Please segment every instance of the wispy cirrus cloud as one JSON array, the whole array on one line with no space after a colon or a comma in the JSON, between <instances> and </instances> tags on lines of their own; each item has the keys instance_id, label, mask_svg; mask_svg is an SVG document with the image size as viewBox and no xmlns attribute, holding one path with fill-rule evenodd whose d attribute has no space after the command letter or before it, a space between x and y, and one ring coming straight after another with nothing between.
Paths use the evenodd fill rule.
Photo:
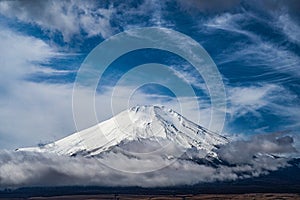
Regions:
<instances>
[{"instance_id":1,"label":"wispy cirrus cloud","mask_svg":"<svg viewBox=\"0 0 300 200\"><path fill-rule=\"evenodd\" d=\"M124 2L118 1L111 2L103 1L94 1L90 0L82 2L72 1L59 1L55 2L48 0L41 1L29 0L24 2L18 0L16 1L4 1L0 2L0 14L11 19L18 19L19 22L28 23L38 26L44 31L46 35L54 35L58 33L62 35L65 42L69 42L76 37L81 41L82 38L100 36L105 39L118 32L142 26L161 26L168 27L172 26L172 22L166 20L163 18L166 2L147 0L139 2L129 1ZM136 6L132 6L132 4L136 4Z\"/></svg>"},{"instance_id":2,"label":"wispy cirrus cloud","mask_svg":"<svg viewBox=\"0 0 300 200\"><path fill-rule=\"evenodd\" d=\"M279 15L277 24L278 28L282 30L282 32L286 35L289 40L298 44L300 44L300 25L298 24L293 20L291 18L288 14L282 14L280 15Z\"/></svg>"},{"instance_id":3,"label":"wispy cirrus cloud","mask_svg":"<svg viewBox=\"0 0 300 200\"><path fill-rule=\"evenodd\" d=\"M0 1L0 13L5 16L12 18L16 18L22 22L29 23L40 26L44 30L52 32L59 31L63 36L65 41L69 42L71 38L76 35L81 35L82 31L90 37L100 35L105 38L109 36L114 32L110 25L110 18L114 11L114 9L108 5L100 5L100 3L95 1L86 1L82 2L70 1L48 1L50 0L40 1L31 0L27 1Z\"/></svg>"},{"instance_id":4,"label":"wispy cirrus cloud","mask_svg":"<svg viewBox=\"0 0 300 200\"><path fill-rule=\"evenodd\" d=\"M239 13L235 14L225 13L208 20L205 26L208 27L208 31L222 30L232 34L237 34L245 37L248 40L242 39L232 44L220 57L220 64L227 63L235 61L239 61L245 65L260 68L265 68L269 70L275 70L282 73L286 73L293 76L299 76L298 66L300 66L300 59L298 55L287 47L273 42L269 39L264 37L258 33L248 29L244 24L249 24L251 19L257 21L260 17L246 11L243 13ZM278 18L282 20L272 22L264 21L260 21L260 23L264 23L272 29L274 28L278 28L277 24L283 24L280 21L284 20L285 26L279 30L283 30L283 34L288 36L291 39L296 37L294 30L298 28L298 26L285 17L287 15L283 15Z\"/></svg>"},{"instance_id":5,"label":"wispy cirrus cloud","mask_svg":"<svg viewBox=\"0 0 300 200\"><path fill-rule=\"evenodd\" d=\"M251 28L251 24L263 25L270 30L270 35L275 29L277 35L280 34L284 41L296 42L295 37L297 33L294 30L298 29L298 25L292 21L288 14L280 11L278 15L273 15L270 9L269 21L262 17L256 12L244 11L234 14L230 13L226 13L215 16L208 20L205 25L208 32L218 34L226 34L226 37L233 38L237 37L241 39L233 41L232 45L228 46L217 59L217 63L221 65L226 65L241 71L245 73L243 78L249 81L243 82L241 76L235 77L242 82L227 87L229 107L228 111L234 120L251 114L251 116L260 120L267 116L262 114L265 113L278 117L283 125L281 128L286 129L293 127L293 131L298 126L295 119L299 119L299 115L294 112L288 112L288 110L298 110L298 92L290 89L292 84L297 84L296 80L299 76L300 57L294 50L280 41L276 41L269 35L264 32L260 32ZM252 72L247 76L248 71ZM250 81L255 79L255 82Z\"/></svg>"},{"instance_id":6,"label":"wispy cirrus cloud","mask_svg":"<svg viewBox=\"0 0 300 200\"><path fill-rule=\"evenodd\" d=\"M292 130L296 135L299 128L299 123L298 123L300 116L299 114L298 97L296 93L288 89L282 85L265 83L262 83L249 86L227 87L227 92L228 102L227 113L230 115L228 123L230 124L233 123L241 118L251 119L252 120L264 122L264 127L260 127L255 125L255 123L251 125L257 128L257 130L250 130L253 132L258 132L260 133L269 128L275 128L281 130ZM266 113L278 119L276 122L271 120L266 119Z\"/></svg>"},{"instance_id":7,"label":"wispy cirrus cloud","mask_svg":"<svg viewBox=\"0 0 300 200\"><path fill-rule=\"evenodd\" d=\"M227 111L235 118L237 118L244 115L248 113L252 113L254 115L259 115L259 109L264 108L265 108L271 105L272 101L277 101L282 98L281 94L279 97L278 92L282 93L286 91L281 87L276 85L266 84L267 85L262 85L243 87L233 87L229 89L228 90L228 98L230 106Z\"/></svg>"}]
</instances>

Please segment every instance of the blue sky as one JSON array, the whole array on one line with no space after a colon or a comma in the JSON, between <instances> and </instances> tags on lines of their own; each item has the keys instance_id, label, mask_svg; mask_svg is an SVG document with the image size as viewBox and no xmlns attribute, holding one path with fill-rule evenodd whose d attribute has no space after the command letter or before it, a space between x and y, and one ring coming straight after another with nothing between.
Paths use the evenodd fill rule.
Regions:
<instances>
[{"instance_id":1,"label":"blue sky","mask_svg":"<svg viewBox=\"0 0 300 200\"><path fill-rule=\"evenodd\" d=\"M0 1L0 75L0 147L5 148L16 148L20 146L28 146L59 139L76 131L73 119L72 106L72 90L76 75L82 63L91 50L107 38L123 31L145 27L159 27L173 29L189 36L204 47L216 64L224 82L227 99L226 119L223 134L247 135L286 130L290 130L296 134L300 129L300 27L299 4L296 0L286 1L245 1L231 0L224 2L216 0L198 2L194 0L166 0L162 1L150 0L120 1L33 1ZM183 105L189 112L187 117L193 120L200 114L202 125L208 126L210 99L202 77L195 74L189 63L173 54L152 49L144 49L128 53L120 57L109 67L99 85L96 96L96 105L98 120L102 121L111 117L111 111L104 104L110 97L106 91L112 88L120 77L135 66L148 63L159 63L170 66L182 81L192 86L199 100L200 110L192 105L190 96L182 96ZM121 102L128 101L127 94L134 92L128 105L143 104L163 104L176 109L179 104L171 90L152 83L139 88L126 84L117 87L119 91L116 98ZM92 125L88 116L81 116L86 122L86 126ZM117 107L115 112L122 111L121 107Z\"/></svg>"}]
</instances>

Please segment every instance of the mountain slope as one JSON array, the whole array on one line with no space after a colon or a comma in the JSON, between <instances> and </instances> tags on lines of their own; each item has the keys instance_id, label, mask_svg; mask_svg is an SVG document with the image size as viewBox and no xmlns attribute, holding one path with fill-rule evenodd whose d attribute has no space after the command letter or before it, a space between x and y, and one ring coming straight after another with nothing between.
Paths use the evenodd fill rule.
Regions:
<instances>
[{"instance_id":1,"label":"mountain slope","mask_svg":"<svg viewBox=\"0 0 300 200\"><path fill-rule=\"evenodd\" d=\"M206 155L216 157L215 151L219 145L225 144L229 141L224 137L210 131L190 121L171 109L167 109L162 106L137 106L122 112L110 119L100 123L94 126L71 135L55 142L46 145L42 147L22 148L18 151L27 151L48 152L72 156L80 154L86 156L94 156L118 147L132 152L134 147L134 151L142 151L146 149L150 151L167 146L170 144L182 149L189 149L196 148Z\"/></svg>"}]
</instances>

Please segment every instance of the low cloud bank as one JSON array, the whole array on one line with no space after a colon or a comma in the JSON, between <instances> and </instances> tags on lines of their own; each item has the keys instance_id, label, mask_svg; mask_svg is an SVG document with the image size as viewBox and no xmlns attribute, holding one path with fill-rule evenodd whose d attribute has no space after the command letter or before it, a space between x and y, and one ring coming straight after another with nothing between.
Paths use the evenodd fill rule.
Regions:
<instances>
[{"instance_id":1,"label":"low cloud bank","mask_svg":"<svg viewBox=\"0 0 300 200\"><path fill-rule=\"evenodd\" d=\"M228 162L232 164L246 164L253 161L254 158L259 159L262 157L271 158L266 160L271 161L271 165L274 161L274 155L280 155L293 153L297 153L297 149L293 146L294 142L294 138L288 135L284 135L280 132L277 133L269 134L254 135L251 139L247 140L242 140L231 142L226 145L221 147L218 152L219 158Z\"/></svg>"},{"instance_id":2,"label":"low cloud bank","mask_svg":"<svg viewBox=\"0 0 300 200\"><path fill-rule=\"evenodd\" d=\"M287 166L291 157L278 157L278 155L295 153L296 149L293 146L294 141L293 137L277 133L275 134L261 135L255 136L249 140L232 142L220 148L217 153L219 158L228 163L215 166L203 165L197 163L192 159L181 158L174 160L170 163L170 159L164 156L158 155L143 159L126 155L121 151L111 151L102 155L101 158L69 157L52 154L45 154L29 152L0 151L0 187L42 186L84 185L115 186L133 186L154 187L184 185L191 185L203 182L207 182L233 180L252 177L256 177ZM158 163L162 163L168 166L156 171L144 173L129 173L124 171L138 171L142 168L149 167ZM103 160L107 163L117 163L125 169L121 172L113 169L103 164ZM193 153L193 158L198 154Z\"/></svg>"}]
</instances>

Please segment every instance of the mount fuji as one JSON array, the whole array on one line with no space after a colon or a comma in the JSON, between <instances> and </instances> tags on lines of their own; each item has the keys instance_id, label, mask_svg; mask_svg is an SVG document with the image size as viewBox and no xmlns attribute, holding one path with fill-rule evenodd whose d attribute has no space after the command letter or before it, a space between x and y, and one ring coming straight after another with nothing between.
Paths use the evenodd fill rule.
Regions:
<instances>
[{"instance_id":1,"label":"mount fuji","mask_svg":"<svg viewBox=\"0 0 300 200\"><path fill-rule=\"evenodd\" d=\"M253 185L252 178L272 173L271 178L264 185L273 185L273 178L280 181L282 176L275 173L290 173L289 170L299 171L299 160L284 156L284 153L294 152L293 139L280 133L255 137L251 140L234 141L211 131L187 119L175 111L161 106L136 106L122 112L107 120L54 142L36 147L21 148L14 152L20 163L11 162L15 168L24 172L30 178L34 177L33 184L37 180L42 182L50 174L55 173L55 183L61 184L62 182L68 185L84 185L139 186L148 187L186 185L192 185L220 181L227 181L243 179L248 179L249 185ZM23 163L29 157L28 164ZM287 168L284 172L279 170ZM299 183L298 179L294 182Z\"/></svg>"},{"instance_id":2,"label":"mount fuji","mask_svg":"<svg viewBox=\"0 0 300 200\"><path fill-rule=\"evenodd\" d=\"M136 106L122 112L112 118L89 128L73 134L57 141L38 147L21 148L16 151L26 151L54 153L61 155L76 156L80 155L85 157L98 156L106 152L119 150L120 151L132 154L142 154L160 151L164 156L173 157L180 153L180 155L188 150L194 150L201 154L203 158L208 157L217 158L216 151L220 145L228 144L228 139L203 127L192 122L173 110L165 108L164 106L156 106L150 105L148 106Z\"/></svg>"}]
</instances>

